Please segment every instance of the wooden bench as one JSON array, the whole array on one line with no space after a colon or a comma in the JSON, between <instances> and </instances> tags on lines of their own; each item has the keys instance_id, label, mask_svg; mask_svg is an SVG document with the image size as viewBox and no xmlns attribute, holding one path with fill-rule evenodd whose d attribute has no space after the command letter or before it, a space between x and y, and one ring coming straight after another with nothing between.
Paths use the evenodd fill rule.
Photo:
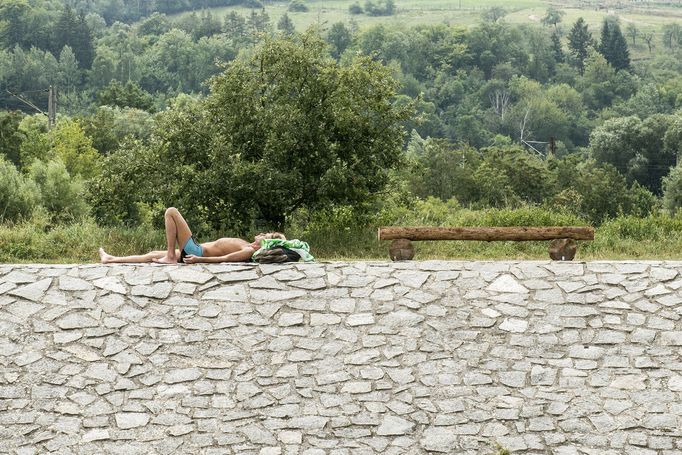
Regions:
<instances>
[{"instance_id":1,"label":"wooden bench","mask_svg":"<svg viewBox=\"0 0 682 455\"><path fill-rule=\"evenodd\" d=\"M576 240L594 240L594 228L590 227L380 227L378 233L379 240L394 240L389 247L389 253L392 260L411 260L414 256L414 249L410 241L454 240L499 241L538 241L551 240L549 251L550 258L554 260L574 260L577 248Z\"/></svg>"}]
</instances>

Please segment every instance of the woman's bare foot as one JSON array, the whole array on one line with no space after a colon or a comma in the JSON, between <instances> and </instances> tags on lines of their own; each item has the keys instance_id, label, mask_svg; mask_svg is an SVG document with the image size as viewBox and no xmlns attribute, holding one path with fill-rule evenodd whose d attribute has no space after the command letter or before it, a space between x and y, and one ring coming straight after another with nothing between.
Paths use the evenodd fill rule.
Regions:
<instances>
[{"instance_id":1,"label":"woman's bare foot","mask_svg":"<svg viewBox=\"0 0 682 455\"><path fill-rule=\"evenodd\" d=\"M173 257L167 255L163 257L158 259L153 259L153 262L160 264L175 264L177 263L177 259Z\"/></svg>"},{"instance_id":2,"label":"woman's bare foot","mask_svg":"<svg viewBox=\"0 0 682 455\"><path fill-rule=\"evenodd\" d=\"M99 253L101 261L102 264L106 264L113 260L114 257L106 253L104 249L100 247L99 249Z\"/></svg>"}]
</instances>

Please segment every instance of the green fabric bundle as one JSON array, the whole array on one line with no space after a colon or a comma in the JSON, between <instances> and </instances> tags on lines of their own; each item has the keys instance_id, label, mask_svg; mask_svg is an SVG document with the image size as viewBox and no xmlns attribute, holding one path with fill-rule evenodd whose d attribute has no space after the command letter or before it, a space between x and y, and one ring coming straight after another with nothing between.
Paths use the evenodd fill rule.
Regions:
<instances>
[{"instance_id":1,"label":"green fabric bundle","mask_svg":"<svg viewBox=\"0 0 682 455\"><path fill-rule=\"evenodd\" d=\"M255 252L252 257L255 262L259 255L268 250L275 248L285 248L294 251L302 258L304 262L309 262L314 261L314 257L310 253L310 248L307 243L297 239L288 240L274 239L265 239L261 241L261 248Z\"/></svg>"}]
</instances>

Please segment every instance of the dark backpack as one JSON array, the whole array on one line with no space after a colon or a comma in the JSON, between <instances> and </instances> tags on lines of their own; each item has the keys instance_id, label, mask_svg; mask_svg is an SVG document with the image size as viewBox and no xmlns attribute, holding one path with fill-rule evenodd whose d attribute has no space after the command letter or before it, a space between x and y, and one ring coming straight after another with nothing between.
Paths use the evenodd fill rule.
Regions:
<instances>
[{"instance_id":1,"label":"dark backpack","mask_svg":"<svg viewBox=\"0 0 682 455\"><path fill-rule=\"evenodd\" d=\"M257 255L253 260L258 263L273 263L296 262L300 261L300 255L294 251L283 247L276 247L269 249L265 250Z\"/></svg>"}]
</instances>

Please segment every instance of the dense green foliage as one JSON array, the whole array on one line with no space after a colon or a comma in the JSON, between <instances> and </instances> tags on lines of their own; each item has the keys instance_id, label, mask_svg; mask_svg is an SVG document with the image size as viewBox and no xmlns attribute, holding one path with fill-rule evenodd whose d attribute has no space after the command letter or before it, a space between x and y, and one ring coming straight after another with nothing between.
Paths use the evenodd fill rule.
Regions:
<instances>
[{"instance_id":1,"label":"dense green foliage","mask_svg":"<svg viewBox=\"0 0 682 455\"><path fill-rule=\"evenodd\" d=\"M46 110L45 87L58 87L60 115L56 127L48 131L45 119L12 96L0 97L0 175L0 215L3 222L41 219L52 229L60 225L128 227L159 226L160 215L166 206L178 206L199 234L243 234L261 228L287 229L319 242L332 241L334 229L363 236L378 224L554 224L635 225L640 218L650 225L682 206L682 185L676 157L682 152L682 71L679 28L669 24L655 40L629 23L624 34L616 16L604 21L597 37L582 19L566 25L562 10L551 7L538 25L509 25L504 18L511 12L501 8L486 9L479 24L470 28L445 25L378 25L358 30L356 23L337 23L298 34L292 21L307 4L298 0L274 24L263 7L219 17L206 10L173 18L162 13L188 8L185 0L157 4L98 1L62 7L58 2L9 0L0 6L0 88L19 93ZM401 14L400 5L390 0L370 0L350 6L354 13L372 15ZM205 6L235 4L235 0L207 0ZM649 58L631 60L632 51Z\"/></svg>"},{"instance_id":2,"label":"dense green foliage","mask_svg":"<svg viewBox=\"0 0 682 455\"><path fill-rule=\"evenodd\" d=\"M453 199L466 206L479 208L492 207L516 207L531 204L568 211L594 223L623 214L647 215L657 208L656 196L636 182L629 185L626 180L612 165L599 163L592 159L585 159L577 153L560 158L552 157L543 159L517 146L500 146L485 148L477 151L467 146L454 147L446 142L432 139L423 140L414 135L408 148L411 165L406 171L404 177L415 195L424 198L434 196L444 200Z\"/></svg>"}]
</instances>

